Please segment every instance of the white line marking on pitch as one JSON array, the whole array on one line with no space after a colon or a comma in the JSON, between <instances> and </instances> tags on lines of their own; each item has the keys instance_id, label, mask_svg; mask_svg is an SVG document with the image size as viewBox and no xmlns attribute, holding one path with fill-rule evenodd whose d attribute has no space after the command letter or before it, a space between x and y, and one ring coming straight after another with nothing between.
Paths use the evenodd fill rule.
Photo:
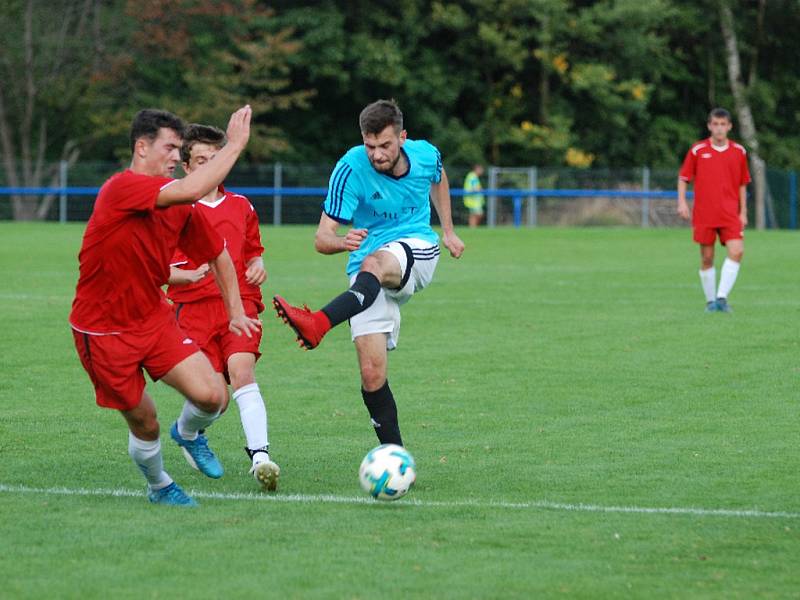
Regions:
<instances>
[{"instance_id":1,"label":"white line marking on pitch","mask_svg":"<svg viewBox=\"0 0 800 600\"><path fill-rule=\"evenodd\" d=\"M470 508L541 509L574 512L707 516L746 518L780 518L795 519L800 518L800 512L773 511L730 509L712 509L681 507L659 507L607 506L591 504L576 504L545 501L519 502L466 500L462 501L429 501L406 498L397 503L417 507ZM190 495L198 499L298 503L367 504L376 503L371 498L327 495L285 494L268 495L249 493L224 493L189 490ZM144 498L144 492L127 489L43 488L39 488L17 485L0 484L0 493L38 494L43 495L128 497Z\"/></svg>"}]
</instances>

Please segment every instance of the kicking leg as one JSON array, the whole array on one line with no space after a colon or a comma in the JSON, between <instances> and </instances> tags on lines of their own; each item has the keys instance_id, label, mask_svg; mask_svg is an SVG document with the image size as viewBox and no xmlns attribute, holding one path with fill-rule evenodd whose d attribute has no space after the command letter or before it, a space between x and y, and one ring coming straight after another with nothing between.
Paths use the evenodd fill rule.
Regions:
<instances>
[{"instance_id":1,"label":"kicking leg","mask_svg":"<svg viewBox=\"0 0 800 600\"><path fill-rule=\"evenodd\" d=\"M379 293L382 286L392 289L399 287L402 277L399 260L389 252L378 251L365 258L353 284L349 289L336 297L319 311L310 311L307 306L300 308L290 305L281 296L274 296L273 305L279 317L294 329L299 343L308 350L317 347L324 336L330 329L370 307Z\"/></svg>"}]
</instances>

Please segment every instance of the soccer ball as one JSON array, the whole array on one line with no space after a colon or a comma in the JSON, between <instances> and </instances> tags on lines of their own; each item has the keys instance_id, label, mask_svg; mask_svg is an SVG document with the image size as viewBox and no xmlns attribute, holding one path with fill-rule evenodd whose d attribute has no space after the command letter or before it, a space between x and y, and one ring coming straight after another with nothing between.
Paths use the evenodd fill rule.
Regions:
<instances>
[{"instance_id":1,"label":"soccer ball","mask_svg":"<svg viewBox=\"0 0 800 600\"><path fill-rule=\"evenodd\" d=\"M416 479L416 467L414 459L406 449L396 444L384 444L373 449L364 457L359 470L359 477L362 488L376 499L389 501L398 499L405 495L413 485Z\"/></svg>"}]
</instances>

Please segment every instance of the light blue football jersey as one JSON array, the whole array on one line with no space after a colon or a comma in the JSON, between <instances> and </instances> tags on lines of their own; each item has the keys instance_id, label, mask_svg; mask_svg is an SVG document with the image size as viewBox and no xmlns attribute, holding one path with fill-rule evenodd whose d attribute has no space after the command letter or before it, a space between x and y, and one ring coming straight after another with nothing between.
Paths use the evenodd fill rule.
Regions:
<instances>
[{"instance_id":1,"label":"light blue football jersey","mask_svg":"<svg viewBox=\"0 0 800 600\"><path fill-rule=\"evenodd\" d=\"M369 161L365 146L361 145L351 148L337 163L330 178L327 196L323 204L323 210L330 217L343 224L352 223L353 227L368 229L368 234L358 250L350 253L346 274L351 275L358 271L364 258L386 243L408 237L419 238L437 245L438 237L430 225L430 185L441 181L442 163L439 150L427 141L407 139L401 149L407 157L410 167L407 173L400 178L378 172Z\"/></svg>"}]
</instances>

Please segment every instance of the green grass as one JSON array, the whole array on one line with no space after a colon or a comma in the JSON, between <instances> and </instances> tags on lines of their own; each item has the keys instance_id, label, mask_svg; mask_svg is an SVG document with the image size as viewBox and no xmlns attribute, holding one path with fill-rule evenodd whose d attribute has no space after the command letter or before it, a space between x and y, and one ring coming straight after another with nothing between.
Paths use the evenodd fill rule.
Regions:
<instances>
[{"instance_id":1,"label":"green grass","mask_svg":"<svg viewBox=\"0 0 800 600\"><path fill-rule=\"evenodd\" d=\"M362 503L356 467L376 441L360 397L355 355L346 328L335 329L317 351L301 353L287 328L268 314L257 376L268 403L272 449L283 471L277 501L237 495L254 492L235 406L209 432L227 472L220 481L207 480L189 468L173 443L164 441L166 469L182 486L196 492L229 494L228 498L201 497L197 511L154 507L145 502L143 480L127 456L127 430L118 414L95 406L91 386L78 361L67 322L75 281L82 225L0 223L0 322L0 596L12 598L65 597L164 598L179 597L372 598L376 596L420 598L649 597L770 598L798 597L800 586L800 473L798 256L800 239L795 232L748 233L745 259L731 302L736 313L705 315L697 271L699 259L688 230L564 229L461 231L469 249L460 262L443 256L433 285L405 307L399 349L390 355L390 380L398 401L404 437L418 464L418 484L406 499L390 504ZM310 227L263 228L269 277L263 291L317 307L344 288L343 257L323 257L312 252ZM605 512L577 506L750 510L757 514ZM150 384L165 430L179 412L180 400L167 386ZM23 492L20 489L125 490L142 496L80 495ZM354 502L324 501L322 494Z\"/></svg>"}]
</instances>

